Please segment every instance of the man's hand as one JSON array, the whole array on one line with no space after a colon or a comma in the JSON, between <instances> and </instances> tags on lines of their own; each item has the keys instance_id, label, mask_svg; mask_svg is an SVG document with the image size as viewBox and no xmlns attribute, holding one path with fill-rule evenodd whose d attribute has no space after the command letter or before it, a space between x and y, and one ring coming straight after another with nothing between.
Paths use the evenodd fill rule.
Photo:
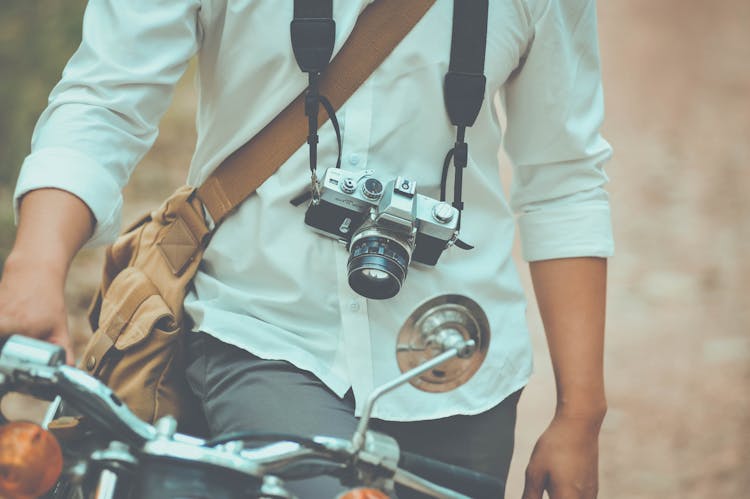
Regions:
<instances>
[{"instance_id":1,"label":"man's hand","mask_svg":"<svg viewBox=\"0 0 750 499\"><path fill-rule=\"evenodd\" d=\"M580 418L557 415L537 442L526 470L526 479L522 499L542 499L545 490L551 499L592 499L597 496L598 486L598 436L601 419Z\"/></svg>"},{"instance_id":2,"label":"man's hand","mask_svg":"<svg viewBox=\"0 0 750 499\"><path fill-rule=\"evenodd\" d=\"M72 363L74 359L67 327L67 317L64 296L64 286L71 261L77 252L92 233L96 221L87 205L75 195L56 189L40 189L27 193L21 200L19 215L19 225L13 249L4 264L2 280L0 280L0 338L16 333L41 339L57 344L65 348L68 362Z\"/></svg>"},{"instance_id":3,"label":"man's hand","mask_svg":"<svg viewBox=\"0 0 750 499\"><path fill-rule=\"evenodd\" d=\"M66 309L64 299L64 276L60 276L56 269L47 267L41 262L24 261L10 256L5 264L2 280L0 280L0 338L13 334L20 334L51 342L64 347L69 364L74 358L68 331Z\"/></svg>"},{"instance_id":4,"label":"man's hand","mask_svg":"<svg viewBox=\"0 0 750 499\"><path fill-rule=\"evenodd\" d=\"M551 499L591 499L596 497L598 485L598 434L606 409L603 373L603 351L606 284L606 261L598 258L572 258L535 262L531 263L531 274L548 342L555 377L557 393L557 408L553 421L537 442L528 467L523 499L541 499L545 489Z\"/></svg>"}]
</instances>

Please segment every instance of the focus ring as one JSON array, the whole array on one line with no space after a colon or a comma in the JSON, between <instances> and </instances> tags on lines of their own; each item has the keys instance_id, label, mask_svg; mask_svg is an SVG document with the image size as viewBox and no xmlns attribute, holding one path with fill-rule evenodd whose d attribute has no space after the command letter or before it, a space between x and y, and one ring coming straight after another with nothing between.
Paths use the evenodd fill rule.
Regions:
<instances>
[{"instance_id":1,"label":"focus ring","mask_svg":"<svg viewBox=\"0 0 750 499\"><path fill-rule=\"evenodd\" d=\"M405 279L410 258L409 250L399 241L380 235L367 235L355 239L352 244L348 267L348 278L350 285L354 291L363 296L373 299L386 299L395 296L399 291Z\"/></svg>"}]
</instances>

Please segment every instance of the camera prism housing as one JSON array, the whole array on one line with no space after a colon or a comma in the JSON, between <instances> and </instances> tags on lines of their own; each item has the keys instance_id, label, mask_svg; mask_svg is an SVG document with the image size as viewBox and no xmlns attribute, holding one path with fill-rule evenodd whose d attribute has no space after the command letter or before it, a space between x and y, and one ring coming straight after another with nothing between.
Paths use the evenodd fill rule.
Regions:
<instances>
[{"instance_id":1,"label":"camera prism housing","mask_svg":"<svg viewBox=\"0 0 750 499\"><path fill-rule=\"evenodd\" d=\"M305 224L320 234L337 239L347 244L350 252L349 267L349 283L356 292L369 298L379 299L390 298L398 292L406 275L407 268L412 260L427 265L435 265L443 251L457 239L459 212L450 204L416 193L416 182L401 176L388 180L377 175L374 170L350 171L329 167L323 177L319 202L310 204L305 216Z\"/></svg>"}]
</instances>

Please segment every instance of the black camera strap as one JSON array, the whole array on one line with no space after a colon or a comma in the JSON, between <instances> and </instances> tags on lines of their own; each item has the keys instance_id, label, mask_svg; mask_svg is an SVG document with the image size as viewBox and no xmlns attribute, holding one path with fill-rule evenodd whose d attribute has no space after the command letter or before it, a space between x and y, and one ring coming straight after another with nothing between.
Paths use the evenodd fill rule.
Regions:
<instances>
[{"instance_id":1,"label":"black camera strap","mask_svg":"<svg viewBox=\"0 0 750 499\"><path fill-rule=\"evenodd\" d=\"M459 212L459 217L464 205L462 198L463 169L468 165L468 145L465 140L466 128L473 125L480 111L484 99L486 80L484 73L488 17L489 0L454 0L453 24L449 70L444 79L444 96L446 108L451 121L457 128L457 138L453 148L446 154L441 177L441 201L445 201L448 170L452 159L454 166L454 199L452 204ZM456 246L463 249L472 249L470 245L458 240Z\"/></svg>"},{"instance_id":2,"label":"black camera strap","mask_svg":"<svg viewBox=\"0 0 750 499\"><path fill-rule=\"evenodd\" d=\"M320 193L319 182L317 176L318 114L321 103L327 113L335 131L338 144L338 155L336 167L340 168L341 154L341 140L340 129L333 107L326 97L319 93L319 84L321 75L328 65L333 52L335 40L335 23L333 19L333 0L294 0L294 17L290 26L291 38L294 55L301 70L308 74L308 86L305 96L305 114L308 119L308 131L309 161L310 165L313 201L317 203Z\"/></svg>"},{"instance_id":3,"label":"black camera strap","mask_svg":"<svg viewBox=\"0 0 750 499\"><path fill-rule=\"evenodd\" d=\"M474 124L484 101L486 78L484 74L489 0L454 0L453 21L449 70L444 79L444 100L450 120L457 128L457 137L453 148L448 151L443 164L440 189L440 200L445 202L449 166L452 160L454 166L454 199L452 204L459 212L459 219L464 206L462 199L463 169L468 165L468 145L465 139L466 129ZM318 85L321 74L328 64L333 51L335 32L335 23L332 18L332 0L294 0L294 18L291 24L292 45L296 60L302 71L308 73L309 83L305 98L305 113L308 118L308 137L313 203L319 200L320 188L317 176L318 111L321 103L328 114L336 133L338 144L337 169L341 165L341 141L340 130L333 107L324 96L320 95ZM311 194L305 193L290 201L296 206L302 204ZM458 239L455 243L458 248L469 249L473 247Z\"/></svg>"}]
</instances>

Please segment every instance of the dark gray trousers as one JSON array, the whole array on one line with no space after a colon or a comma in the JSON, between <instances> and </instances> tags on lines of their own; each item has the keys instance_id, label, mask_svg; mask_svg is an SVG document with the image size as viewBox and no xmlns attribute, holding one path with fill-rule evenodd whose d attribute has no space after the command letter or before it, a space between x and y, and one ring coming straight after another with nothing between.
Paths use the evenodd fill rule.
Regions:
<instances>
[{"instance_id":1,"label":"dark gray trousers","mask_svg":"<svg viewBox=\"0 0 750 499\"><path fill-rule=\"evenodd\" d=\"M306 436L321 435L350 439L355 430L358 421L354 416L354 399L351 392L341 399L309 372L301 370L287 362L261 359L243 350L220 341L204 333L190 333L188 337L188 383L201 402L212 437L236 431L280 432ZM517 402L520 395L520 390L489 411L473 416L457 416L418 422L393 422L373 420L371 428L397 438L401 449L506 479L513 449ZM344 489L335 478L321 477L313 479L288 483L290 491L302 499L332 499ZM424 496L399 493L400 498Z\"/></svg>"}]
</instances>

